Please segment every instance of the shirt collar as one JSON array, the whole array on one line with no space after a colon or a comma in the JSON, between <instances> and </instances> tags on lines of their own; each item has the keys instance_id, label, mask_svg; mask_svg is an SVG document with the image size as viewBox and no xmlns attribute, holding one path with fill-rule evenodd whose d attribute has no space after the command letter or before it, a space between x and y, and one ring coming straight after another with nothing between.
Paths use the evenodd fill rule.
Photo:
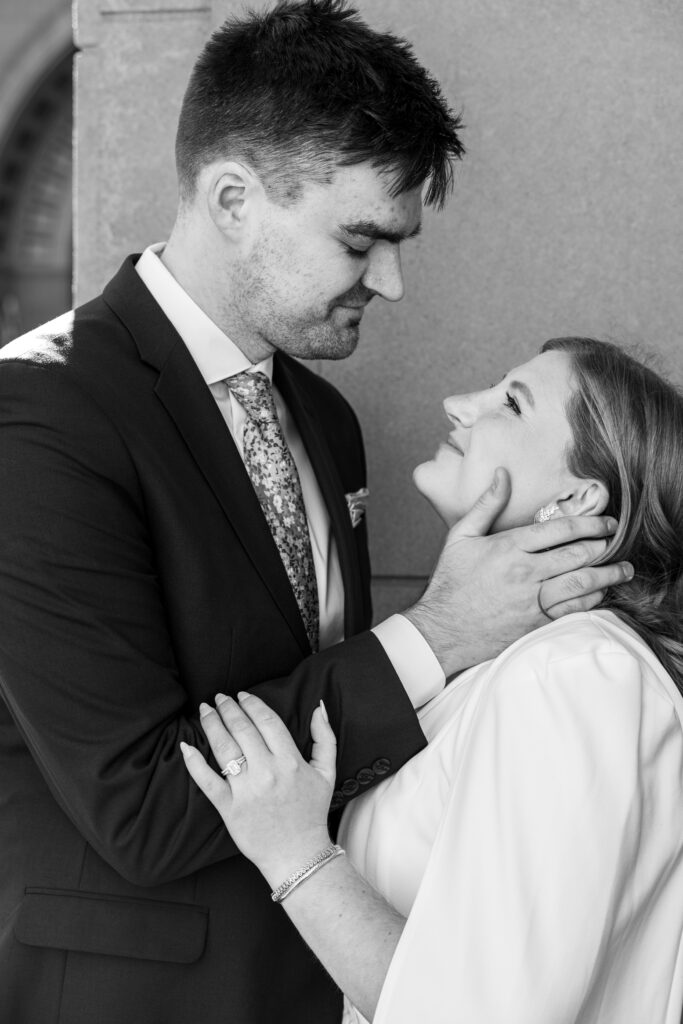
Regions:
<instances>
[{"instance_id":1,"label":"shirt collar","mask_svg":"<svg viewBox=\"0 0 683 1024\"><path fill-rule=\"evenodd\" d=\"M262 371L272 382L273 364L272 355L258 364L251 364L236 344L217 326L180 285L160 258L165 242L150 245L141 255L136 265L137 273L182 339L208 385L216 383L245 370Z\"/></svg>"}]
</instances>

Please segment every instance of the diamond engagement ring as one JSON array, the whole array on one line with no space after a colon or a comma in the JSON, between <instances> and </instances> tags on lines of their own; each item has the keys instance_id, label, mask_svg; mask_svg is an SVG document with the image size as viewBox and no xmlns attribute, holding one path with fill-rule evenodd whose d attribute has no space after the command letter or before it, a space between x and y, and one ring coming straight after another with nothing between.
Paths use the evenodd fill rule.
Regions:
<instances>
[{"instance_id":1,"label":"diamond engagement ring","mask_svg":"<svg viewBox=\"0 0 683 1024\"><path fill-rule=\"evenodd\" d=\"M220 773L223 777L240 775L242 769L242 765L246 763L247 759L245 755L228 762L225 767Z\"/></svg>"}]
</instances>

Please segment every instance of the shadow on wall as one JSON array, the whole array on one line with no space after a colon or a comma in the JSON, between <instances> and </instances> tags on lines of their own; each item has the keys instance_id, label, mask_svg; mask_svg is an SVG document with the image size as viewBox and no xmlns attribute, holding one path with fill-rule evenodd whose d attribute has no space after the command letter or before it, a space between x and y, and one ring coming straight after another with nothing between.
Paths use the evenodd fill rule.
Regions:
<instances>
[{"instance_id":1,"label":"shadow on wall","mask_svg":"<svg viewBox=\"0 0 683 1024\"><path fill-rule=\"evenodd\" d=\"M73 51L69 50L36 84L0 145L0 345L69 308L71 304L72 252L72 71Z\"/></svg>"}]
</instances>

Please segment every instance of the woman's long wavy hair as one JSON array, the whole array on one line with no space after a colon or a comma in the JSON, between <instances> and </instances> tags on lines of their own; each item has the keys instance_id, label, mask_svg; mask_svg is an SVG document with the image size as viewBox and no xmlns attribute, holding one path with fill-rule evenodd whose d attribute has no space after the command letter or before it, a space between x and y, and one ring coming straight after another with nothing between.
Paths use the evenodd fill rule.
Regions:
<instances>
[{"instance_id":1,"label":"woman's long wavy hair","mask_svg":"<svg viewBox=\"0 0 683 1024\"><path fill-rule=\"evenodd\" d=\"M598 479L608 487L610 498L605 514L614 516L620 524L600 563L628 560L634 565L635 579L609 589L601 606L613 610L647 642L683 693L683 396L677 388L613 344L586 338L556 338L545 343L541 351L565 351L572 360L575 389L566 409L573 434L573 448L568 454L568 467L577 477Z\"/></svg>"}]
</instances>

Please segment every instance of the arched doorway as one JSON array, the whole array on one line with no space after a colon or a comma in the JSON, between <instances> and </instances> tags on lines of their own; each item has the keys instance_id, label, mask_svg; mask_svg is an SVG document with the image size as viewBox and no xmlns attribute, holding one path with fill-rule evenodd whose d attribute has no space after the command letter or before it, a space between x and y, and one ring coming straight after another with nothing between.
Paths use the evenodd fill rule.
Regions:
<instances>
[{"instance_id":1,"label":"arched doorway","mask_svg":"<svg viewBox=\"0 0 683 1024\"><path fill-rule=\"evenodd\" d=\"M39 81L17 116L0 149L0 345L63 311L71 306L72 240L72 67L73 53L70 49Z\"/></svg>"}]
</instances>

